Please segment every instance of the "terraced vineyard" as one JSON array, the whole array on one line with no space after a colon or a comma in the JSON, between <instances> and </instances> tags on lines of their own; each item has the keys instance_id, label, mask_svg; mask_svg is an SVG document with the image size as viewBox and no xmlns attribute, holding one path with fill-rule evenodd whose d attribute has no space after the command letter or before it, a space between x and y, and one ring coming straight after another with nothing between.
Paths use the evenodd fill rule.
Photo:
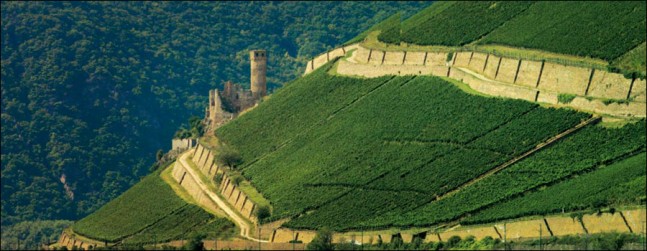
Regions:
<instances>
[{"instance_id":1,"label":"terraced vineyard","mask_svg":"<svg viewBox=\"0 0 647 251\"><path fill-rule=\"evenodd\" d=\"M466 219L462 223L473 223L488 222L530 215L543 215L551 213L558 213L563 210L568 211L612 205L639 204L641 200L645 201L646 179L646 156L645 152L639 154L586 174L528 194L494 206L480 212Z\"/></svg>"},{"instance_id":2,"label":"terraced vineyard","mask_svg":"<svg viewBox=\"0 0 647 251\"><path fill-rule=\"evenodd\" d=\"M192 232L199 231L207 225L219 230L221 237L231 236L235 230L234 224L223 218L217 218L196 205L189 204L177 196L168 184L164 182L160 176L160 170L147 176L134 186L116 199L110 202L91 215L75 223L72 227L73 231L84 236L95 240L111 242L116 242L124 240L124 243L133 244L141 244L168 241L184 237Z\"/></svg>"},{"instance_id":3,"label":"terraced vineyard","mask_svg":"<svg viewBox=\"0 0 647 251\"><path fill-rule=\"evenodd\" d=\"M243 162L235 167L246 179L243 184L250 185L271 203L272 213L264 222L287 219L282 226L294 229L318 229L326 227L335 231L421 228L486 223L524 216L641 205L645 203L646 120L627 117L616 127L607 127L606 117L598 124L600 116L521 100L481 96L462 84L431 76L386 76L374 78L346 77L332 73L336 59L278 90L254 108L216 130L217 141L240 153ZM607 62L618 70L644 74L645 30L645 2L611 3L496 2L438 2L401 23L399 15L395 15L357 37L353 42L360 41L370 31L381 30L378 39L391 43L406 42L398 47L427 48L450 50L481 47L517 49L538 49L535 56L550 52L558 58L593 57L605 67ZM74 231L94 239L130 243L147 243L153 240L180 238L195 231L230 232L233 226L176 197L158 176L153 174L114 201L74 225ZM287 230L275 234L289 235ZM403 52L402 65L407 54ZM522 63L515 61L518 69Z\"/></svg>"},{"instance_id":4,"label":"terraced vineyard","mask_svg":"<svg viewBox=\"0 0 647 251\"><path fill-rule=\"evenodd\" d=\"M449 4L437 6L436 3L427 8L431 9L440 8L440 11L436 11L430 10L428 15L413 17L411 21L408 20L402 24L402 40L408 43L423 45L437 45L458 46L463 45L476 40L502 25L505 22L518 15L532 5L532 2L500 1L486 1L482 2L453 2Z\"/></svg>"},{"instance_id":5,"label":"terraced vineyard","mask_svg":"<svg viewBox=\"0 0 647 251\"><path fill-rule=\"evenodd\" d=\"M356 79L325 74L329 65L290 84L258 107L217 131L218 138L238 149L257 149L252 154L246 152L242 172L262 194L272 202L274 210L272 219L295 217L284 226L300 229L315 229L325 226L337 230L347 230L359 227L422 226L457 220L465 214L545 184L551 184L644 149L645 120L617 129L589 126L539 152L440 201L436 198L468 182L476 177L533 148L540 143L588 119L591 115L563 109L545 108L525 101L482 97L465 93L455 86L439 78L422 76L384 77L377 79ZM322 85L334 85L338 88L361 90L361 92L332 92ZM293 120L296 115L306 118L300 123L280 123ZM300 96L319 95L309 103ZM275 144L260 150L258 142ZM258 131L257 137L249 137L249 131ZM317 109L312 103L320 104L319 113L310 109ZM273 130L258 130L264 125Z\"/></svg>"},{"instance_id":6,"label":"terraced vineyard","mask_svg":"<svg viewBox=\"0 0 647 251\"><path fill-rule=\"evenodd\" d=\"M424 10L405 20L400 24L401 34L393 29L399 25L391 23L384 23L369 29L383 31L377 38L382 42L396 44L400 41L417 45L432 45L449 46L459 50L464 46L507 46L502 50L519 49L533 49L534 54L544 52L572 55L588 58L602 59L610 63L611 68L629 74L636 74L640 77L645 78L644 44L646 39L647 21L645 14L647 5L644 1L626 2L597 1L585 2L551 2L505 1L459 2L436 2ZM502 48L490 48L486 51L501 52ZM524 52L518 52L513 55L524 55Z\"/></svg>"},{"instance_id":7,"label":"terraced vineyard","mask_svg":"<svg viewBox=\"0 0 647 251\"><path fill-rule=\"evenodd\" d=\"M534 3L523 13L507 22L502 26L494 30L478 42L482 44L500 44L518 47L539 49L553 52L598 58L609 60L615 59L645 41L646 24L645 19L646 5L645 1L615 3L603 2L538 2Z\"/></svg>"}]
</instances>

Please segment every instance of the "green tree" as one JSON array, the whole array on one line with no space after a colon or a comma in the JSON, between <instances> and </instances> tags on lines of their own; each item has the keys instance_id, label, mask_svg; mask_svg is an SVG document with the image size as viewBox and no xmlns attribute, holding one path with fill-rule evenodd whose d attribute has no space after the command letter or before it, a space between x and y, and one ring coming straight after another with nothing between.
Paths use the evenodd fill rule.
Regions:
<instances>
[{"instance_id":1,"label":"green tree","mask_svg":"<svg viewBox=\"0 0 647 251\"><path fill-rule=\"evenodd\" d=\"M219 152L216 156L216 163L219 165L223 166L227 166L233 169L239 164L242 163L242 158L239 152L232 148L227 146L222 146Z\"/></svg>"},{"instance_id":2,"label":"green tree","mask_svg":"<svg viewBox=\"0 0 647 251\"><path fill-rule=\"evenodd\" d=\"M265 205L261 205L256 208L256 216L260 223L261 222L272 214L271 213L269 207Z\"/></svg>"},{"instance_id":3,"label":"green tree","mask_svg":"<svg viewBox=\"0 0 647 251\"><path fill-rule=\"evenodd\" d=\"M207 236L204 234L195 232L188 236L189 240L188 241L183 247L184 250L204 250L204 245L202 241Z\"/></svg>"},{"instance_id":4,"label":"green tree","mask_svg":"<svg viewBox=\"0 0 647 251\"><path fill-rule=\"evenodd\" d=\"M333 250L334 248L333 244L332 243L332 231L325 227L318 231L312 241L308 244L306 248L309 250Z\"/></svg>"}]
</instances>

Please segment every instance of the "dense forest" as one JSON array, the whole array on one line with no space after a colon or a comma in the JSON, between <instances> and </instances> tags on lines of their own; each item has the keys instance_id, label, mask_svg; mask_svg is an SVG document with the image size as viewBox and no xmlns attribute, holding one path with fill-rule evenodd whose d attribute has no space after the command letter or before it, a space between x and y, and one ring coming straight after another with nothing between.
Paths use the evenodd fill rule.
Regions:
<instances>
[{"instance_id":1,"label":"dense forest","mask_svg":"<svg viewBox=\"0 0 647 251\"><path fill-rule=\"evenodd\" d=\"M1 108L2 228L24 221L55 219L75 220L88 214L118 195L148 173L157 149L168 149L174 132L191 115L203 116L207 90L221 86L227 79L247 86L249 79L248 49L265 49L269 51L268 81L270 90L300 76L307 60L312 56L345 42L375 24L399 11L405 17L427 6L429 2L4 2L1 6L2 30Z\"/></svg>"}]
</instances>

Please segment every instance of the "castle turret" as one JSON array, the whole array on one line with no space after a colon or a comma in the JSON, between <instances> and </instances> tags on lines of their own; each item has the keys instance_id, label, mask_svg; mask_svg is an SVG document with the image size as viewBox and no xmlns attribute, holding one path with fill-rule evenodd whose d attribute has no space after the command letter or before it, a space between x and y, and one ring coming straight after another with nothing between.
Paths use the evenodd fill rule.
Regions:
<instances>
[{"instance_id":1,"label":"castle turret","mask_svg":"<svg viewBox=\"0 0 647 251\"><path fill-rule=\"evenodd\" d=\"M250 63L251 69L250 84L250 88L255 99L259 99L266 95L266 74L267 56L265 50L251 50L250 53Z\"/></svg>"}]
</instances>

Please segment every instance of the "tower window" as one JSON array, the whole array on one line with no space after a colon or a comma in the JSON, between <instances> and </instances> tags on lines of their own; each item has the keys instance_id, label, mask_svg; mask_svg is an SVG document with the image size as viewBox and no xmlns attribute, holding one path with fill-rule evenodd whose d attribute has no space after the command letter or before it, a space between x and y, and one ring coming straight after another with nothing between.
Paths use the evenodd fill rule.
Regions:
<instances>
[{"instance_id":1,"label":"tower window","mask_svg":"<svg viewBox=\"0 0 647 251\"><path fill-rule=\"evenodd\" d=\"M255 56L258 57L258 53L255 53Z\"/></svg>"}]
</instances>

